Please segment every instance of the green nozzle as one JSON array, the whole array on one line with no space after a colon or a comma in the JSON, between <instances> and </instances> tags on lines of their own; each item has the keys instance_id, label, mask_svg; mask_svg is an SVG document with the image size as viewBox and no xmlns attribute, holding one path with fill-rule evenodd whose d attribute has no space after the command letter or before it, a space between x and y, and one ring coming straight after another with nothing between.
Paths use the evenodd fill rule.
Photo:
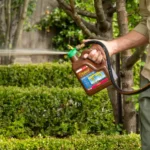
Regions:
<instances>
[{"instance_id":1,"label":"green nozzle","mask_svg":"<svg viewBox=\"0 0 150 150\"><path fill-rule=\"evenodd\" d=\"M75 48L71 49L68 53L68 57L71 58L76 55L77 51L77 50L78 49Z\"/></svg>"}]
</instances>

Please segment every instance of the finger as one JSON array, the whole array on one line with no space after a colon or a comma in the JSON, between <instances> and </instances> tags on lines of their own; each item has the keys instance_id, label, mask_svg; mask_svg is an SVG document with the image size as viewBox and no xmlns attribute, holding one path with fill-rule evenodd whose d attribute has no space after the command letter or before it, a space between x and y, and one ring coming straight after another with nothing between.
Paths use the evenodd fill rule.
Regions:
<instances>
[{"instance_id":1,"label":"finger","mask_svg":"<svg viewBox=\"0 0 150 150\"><path fill-rule=\"evenodd\" d=\"M99 64L103 61L104 58L102 54L100 54L98 58L97 56L97 60L95 62Z\"/></svg>"},{"instance_id":2,"label":"finger","mask_svg":"<svg viewBox=\"0 0 150 150\"><path fill-rule=\"evenodd\" d=\"M97 54L93 56L92 60L96 63L99 64L102 62L103 58L103 56L101 52L99 51L97 51Z\"/></svg>"},{"instance_id":3,"label":"finger","mask_svg":"<svg viewBox=\"0 0 150 150\"><path fill-rule=\"evenodd\" d=\"M88 57L91 59L93 59L93 56L94 58L96 54L97 56L97 50L95 49L91 49L91 52L90 52Z\"/></svg>"},{"instance_id":4,"label":"finger","mask_svg":"<svg viewBox=\"0 0 150 150\"><path fill-rule=\"evenodd\" d=\"M96 61L97 60L99 56L99 52L95 49L93 49L89 54L89 56L88 56L91 60Z\"/></svg>"},{"instance_id":5,"label":"finger","mask_svg":"<svg viewBox=\"0 0 150 150\"><path fill-rule=\"evenodd\" d=\"M95 40L97 39L85 39L81 41L83 42L81 43L85 43L89 41Z\"/></svg>"},{"instance_id":6,"label":"finger","mask_svg":"<svg viewBox=\"0 0 150 150\"><path fill-rule=\"evenodd\" d=\"M89 54L87 54L87 53L83 55L83 57L84 59L88 58Z\"/></svg>"},{"instance_id":7,"label":"finger","mask_svg":"<svg viewBox=\"0 0 150 150\"><path fill-rule=\"evenodd\" d=\"M97 47L97 51L99 51L101 56L104 58L102 59L106 59L106 56L104 51L102 47L98 46Z\"/></svg>"},{"instance_id":8,"label":"finger","mask_svg":"<svg viewBox=\"0 0 150 150\"><path fill-rule=\"evenodd\" d=\"M91 41L93 39L85 39L87 40L82 40L82 43L85 43Z\"/></svg>"}]
</instances>

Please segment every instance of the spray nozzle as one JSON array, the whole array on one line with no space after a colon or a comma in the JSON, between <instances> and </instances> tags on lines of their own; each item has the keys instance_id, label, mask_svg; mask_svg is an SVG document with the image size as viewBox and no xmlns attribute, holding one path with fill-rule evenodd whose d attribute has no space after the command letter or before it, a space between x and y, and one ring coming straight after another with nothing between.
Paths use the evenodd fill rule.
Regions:
<instances>
[{"instance_id":1,"label":"spray nozzle","mask_svg":"<svg viewBox=\"0 0 150 150\"><path fill-rule=\"evenodd\" d=\"M70 50L68 53L68 57L71 58L76 55L77 51L78 50L70 45L68 45L68 47Z\"/></svg>"},{"instance_id":2,"label":"spray nozzle","mask_svg":"<svg viewBox=\"0 0 150 150\"><path fill-rule=\"evenodd\" d=\"M75 47L70 46L72 45L66 45L69 47L67 48L71 50Z\"/></svg>"},{"instance_id":3,"label":"spray nozzle","mask_svg":"<svg viewBox=\"0 0 150 150\"><path fill-rule=\"evenodd\" d=\"M68 57L71 58L75 55L76 55L77 51L78 50L84 47L85 47L85 43L82 43L82 44L75 46L77 47L73 47L70 45L68 45L68 47L70 50L68 53Z\"/></svg>"}]
</instances>

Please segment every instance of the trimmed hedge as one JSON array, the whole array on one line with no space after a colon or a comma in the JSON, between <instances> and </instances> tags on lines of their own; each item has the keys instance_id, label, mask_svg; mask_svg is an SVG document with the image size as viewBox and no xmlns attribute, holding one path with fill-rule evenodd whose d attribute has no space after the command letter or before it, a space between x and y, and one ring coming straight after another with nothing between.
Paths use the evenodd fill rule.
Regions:
<instances>
[{"instance_id":1,"label":"trimmed hedge","mask_svg":"<svg viewBox=\"0 0 150 150\"><path fill-rule=\"evenodd\" d=\"M131 135L123 135L105 136L107 135L101 136L89 136L91 135L85 136L79 136L62 139L54 138L50 137L42 138L43 137L35 138L31 138L23 140L13 139L0 138L0 150L139 150L141 149L139 135L133 134L129 134Z\"/></svg>"},{"instance_id":2,"label":"trimmed hedge","mask_svg":"<svg viewBox=\"0 0 150 150\"><path fill-rule=\"evenodd\" d=\"M7 86L17 86L21 87L36 86L42 86L42 85L50 87L55 87L57 86L61 88L68 87L79 87L80 85L80 84L75 77L71 68L71 64L69 63L65 63L61 64L57 63L46 63L42 64L37 64L19 65L20 64L5 66L0 66L0 85Z\"/></svg>"},{"instance_id":3,"label":"trimmed hedge","mask_svg":"<svg viewBox=\"0 0 150 150\"><path fill-rule=\"evenodd\" d=\"M32 85L33 86L42 86L42 85L50 87L55 87L57 86L62 88L65 87L79 87L81 86L74 74L71 67L71 63L70 62L66 63L61 63L62 64L55 62L50 63L34 64L23 65L19 65L19 64L4 66L0 66L0 85L7 86L12 86L27 87ZM139 77L136 75L140 74L135 71L139 72L139 67L136 67L136 71L134 68L134 75L135 73L134 80L136 85L138 85L139 81Z\"/></svg>"},{"instance_id":4,"label":"trimmed hedge","mask_svg":"<svg viewBox=\"0 0 150 150\"><path fill-rule=\"evenodd\" d=\"M45 135L50 135L60 137L62 137L75 134L79 132L90 133L96 133L105 132L109 134L116 132L115 126L113 122L113 116L111 103L110 103L107 92L104 90L95 95L91 97L86 95L82 88L58 88L38 87L21 88L17 87L6 87L0 86L0 134L9 137L25 138L29 136L36 136L40 134Z\"/></svg>"}]
</instances>

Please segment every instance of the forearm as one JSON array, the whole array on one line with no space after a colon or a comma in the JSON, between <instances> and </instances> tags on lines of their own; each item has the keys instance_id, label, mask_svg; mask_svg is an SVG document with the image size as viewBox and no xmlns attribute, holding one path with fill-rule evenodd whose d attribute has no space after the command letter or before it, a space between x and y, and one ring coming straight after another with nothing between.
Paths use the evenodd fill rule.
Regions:
<instances>
[{"instance_id":1,"label":"forearm","mask_svg":"<svg viewBox=\"0 0 150 150\"><path fill-rule=\"evenodd\" d=\"M141 46L147 44L148 44L148 38L140 33L139 33L135 31L132 31L127 34L123 36L108 42L109 44L109 50L110 56L119 52L123 52L122 51L130 49L136 47Z\"/></svg>"}]
</instances>

